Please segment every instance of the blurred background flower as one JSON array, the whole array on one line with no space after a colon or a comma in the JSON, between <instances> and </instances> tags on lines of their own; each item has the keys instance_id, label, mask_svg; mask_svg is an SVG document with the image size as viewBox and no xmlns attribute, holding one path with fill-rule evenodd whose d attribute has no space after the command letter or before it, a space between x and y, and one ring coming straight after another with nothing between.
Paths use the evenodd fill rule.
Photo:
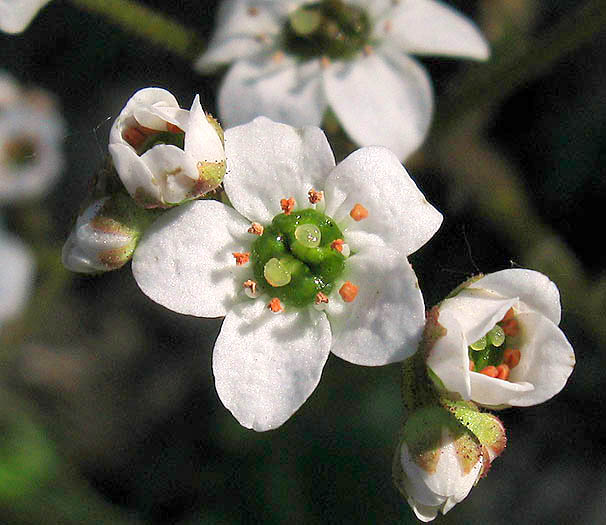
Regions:
<instances>
[{"instance_id":1,"label":"blurred background flower","mask_svg":"<svg viewBox=\"0 0 606 525\"><path fill-rule=\"evenodd\" d=\"M199 76L191 65L203 46L175 44L178 31L164 31L161 36L173 38L173 52L76 6L94 4L93 0L50 1L22 35L0 35L0 66L24 86L34 85L56 94L69 130L64 142L67 160L60 184L51 187L43 200L5 207L6 230L21 237L36 256L38 270L29 306L21 317L4 323L0 335L2 404L19 412L2 420L5 429L16 427L23 416L37 429L29 449L55 458L45 472L31 473L37 489L0 495L0 522L9 524L70 523L196 524L201 523L414 523L414 516L391 482L391 462L402 420L399 365L371 368L350 365L333 356L328 360L319 387L297 414L278 430L259 435L241 428L216 397L211 372L211 349L221 322L176 315L144 298L127 268L98 277L72 276L61 268L60 251L88 191L89 180L104 164L110 125L132 93L146 85L167 88L182 102L200 93L202 106L214 114L220 76ZM433 305L470 274L520 266L542 271L561 291L562 329L575 350L578 363L564 391L542 405L499 412L508 432L508 448L468 497L437 522L479 524L598 522L604 496L606 451L595 444L605 435L606 326L603 322L606 254L586 232L599 232L606 181L602 173L606 138L606 49L605 14L602 1L458 0L448 3L475 21L491 41L492 59L484 64L424 57L421 61L435 82L436 110L430 135L423 147L405 165L431 203L445 215L444 224L432 241L411 257L427 305ZM147 0L143 3L182 23L206 43L212 33L218 2L177 3ZM342 156L353 146L339 128L326 122L333 148ZM0 459L13 456L15 434L4 430ZM579 487L590 487L583 504L577 504Z\"/></svg>"}]
</instances>

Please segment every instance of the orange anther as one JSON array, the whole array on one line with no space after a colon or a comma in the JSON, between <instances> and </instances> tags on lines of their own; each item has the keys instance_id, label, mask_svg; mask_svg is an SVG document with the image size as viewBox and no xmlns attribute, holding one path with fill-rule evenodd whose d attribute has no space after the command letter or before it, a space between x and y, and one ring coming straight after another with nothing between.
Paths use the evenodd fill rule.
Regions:
<instances>
[{"instance_id":1,"label":"orange anther","mask_svg":"<svg viewBox=\"0 0 606 525\"><path fill-rule=\"evenodd\" d=\"M279 299L277 298L272 298L270 302L269 302L267 306L273 313L277 313L283 311L284 309Z\"/></svg>"},{"instance_id":2,"label":"orange anther","mask_svg":"<svg viewBox=\"0 0 606 525\"><path fill-rule=\"evenodd\" d=\"M253 222L250 227L247 231L249 233L261 236L263 233L264 229L262 225L258 223L254 222Z\"/></svg>"},{"instance_id":3,"label":"orange anther","mask_svg":"<svg viewBox=\"0 0 606 525\"><path fill-rule=\"evenodd\" d=\"M514 318L515 316L515 314L513 308L510 308L506 313L501 322L505 322L510 320Z\"/></svg>"},{"instance_id":4,"label":"orange anther","mask_svg":"<svg viewBox=\"0 0 606 525\"><path fill-rule=\"evenodd\" d=\"M506 336L510 336L514 337L519 334L519 326L518 321L514 318L513 318L501 324L501 326Z\"/></svg>"},{"instance_id":5,"label":"orange anther","mask_svg":"<svg viewBox=\"0 0 606 525\"><path fill-rule=\"evenodd\" d=\"M243 265L249 262L250 256L250 252L231 252L234 257L236 261L236 265L239 266Z\"/></svg>"},{"instance_id":6,"label":"orange anther","mask_svg":"<svg viewBox=\"0 0 606 525\"><path fill-rule=\"evenodd\" d=\"M344 302L353 302L358 294L359 287L355 285L349 281L346 281L339 290L339 293L342 298Z\"/></svg>"},{"instance_id":7,"label":"orange anther","mask_svg":"<svg viewBox=\"0 0 606 525\"><path fill-rule=\"evenodd\" d=\"M184 131L182 129L175 125L169 122L167 122L167 131L171 133L184 133Z\"/></svg>"},{"instance_id":8,"label":"orange anther","mask_svg":"<svg viewBox=\"0 0 606 525\"><path fill-rule=\"evenodd\" d=\"M503 356L503 361L508 365L510 369L515 368L519 363L521 357L521 353L519 349L513 349L509 348L505 350Z\"/></svg>"},{"instance_id":9,"label":"orange anther","mask_svg":"<svg viewBox=\"0 0 606 525\"><path fill-rule=\"evenodd\" d=\"M243 287L249 290L250 290L251 294L256 294L257 290L257 283L252 280L248 280L243 283Z\"/></svg>"},{"instance_id":10,"label":"orange anther","mask_svg":"<svg viewBox=\"0 0 606 525\"><path fill-rule=\"evenodd\" d=\"M372 46L367 44L363 48L363 52L365 56L369 56L373 54L374 52L374 50Z\"/></svg>"},{"instance_id":11,"label":"orange anther","mask_svg":"<svg viewBox=\"0 0 606 525\"><path fill-rule=\"evenodd\" d=\"M470 360L469 365L469 370L471 371L475 371L475 366L474 362Z\"/></svg>"},{"instance_id":12,"label":"orange anther","mask_svg":"<svg viewBox=\"0 0 606 525\"><path fill-rule=\"evenodd\" d=\"M342 239L336 239L330 244L331 249L338 250L336 251L342 252L343 250L344 240Z\"/></svg>"},{"instance_id":13,"label":"orange anther","mask_svg":"<svg viewBox=\"0 0 606 525\"><path fill-rule=\"evenodd\" d=\"M250 16L257 16L259 13L259 9L256 7L252 6L247 9L247 14Z\"/></svg>"},{"instance_id":14,"label":"orange anther","mask_svg":"<svg viewBox=\"0 0 606 525\"><path fill-rule=\"evenodd\" d=\"M369 214L367 209L363 206L358 203L354 205L354 206L350 212L350 216L356 221L360 221L368 217Z\"/></svg>"},{"instance_id":15,"label":"orange anther","mask_svg":"<svg viewBox=\"0 0 606 525\"><path fill-rule=\"evenodd\" d=\"M320 60L321 67L324 69L327 69L331 64L330 58L329 58L326 56L322 56Z\"/></svg>"},{"instance_id":16,"label":"orange anther","mask_svg":"<svg viewBox=\"0 0 606 525\"><path fill-rule=\"evenodd\" d=\"M315 299L315 304L329 303L329 299L327 295L321 292L318 292Z\"/></svg>"},{"instance_id":17,"label":"orange anther","mask_svg":"<svg viewBox=\"0 0 606 525\"><path fill-rule=\"evenodd\" d=\"M281 209L282 209L285 215L290 215L293 210L295 206L295 201L293 197L291 197L287 199L281 199L280 202Z\"/></svg>"},{"instance_id":18,"label":"orange anther","mask_svg":"<svg viewBox=\"0 0 606 525\"><path fill-rule=\"evenodd\" d=\"M321 201L323 197L323 192L321 191L316 191L316 190L312 188L308 193L309 202L312 204L315 204Z\"/></svg>"},{"instance_id":19,"label":"orange anther","mask_svg":"<svg viewBox=\"0 0 606 525\"><path fill-rule=\"evenodd\" d=\"M145 141L146 137L144 133L140 128L136 127L131 127L123 131L122 136L125 141L134 148L136 149Z\"/></svg>"},{"instance_id":20,"label":"orange anther","mask_svg":"<svg viewBox=\"0 0 606 525\"><path fill-rule=\"evenodd\" d=\"M495 366L488 366L486 367L479 372L490 377L495 378L497 377L499 372Z\"/></svg>"},{"instance_id":21,"label":"orange anther","mask_svg":"<svg viewBox=\"0 0 606 525\"><path fill-rule=\"evenodd\" d=\"M497 377L498 379L507 380L509 376L510 372L510 370L509 366L505 364L501 364L496 367L497 373L498 371Z\"/></svg>"}]
</instances>

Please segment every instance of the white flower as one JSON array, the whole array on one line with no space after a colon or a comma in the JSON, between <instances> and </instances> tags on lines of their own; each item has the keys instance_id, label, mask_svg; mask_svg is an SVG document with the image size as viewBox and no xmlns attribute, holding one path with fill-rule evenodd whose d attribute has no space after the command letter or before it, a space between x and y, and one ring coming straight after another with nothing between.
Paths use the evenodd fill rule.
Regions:
<instances>
[{"instance_id":1,"label":"white flower","mask_svg":"<svg viewBox=\"0 0 606 525\"><path fill-rule=\"evenodd\" d=\"M427 365L437 376L445 390L458 393L465 400L471 400L485 406L496 408L510 406L528 406L547 401L563 388L574 367L575 359L573 349L558 326L561 313L559 295L556 285L540 272L522 269L510 269L487 275L472 282L453 297L444 300L439 306L437 322L445 329L445 334L435 342L427 357Z\"/></svg>"},{"instance_id":2,"label":"white flower","mask_svg":"<svg viewBox=\"0 0 606 525\"><path fill-rule=\"evenodd\" d=\"M0 30L8 33L15 34L24 31L41 8L51 0L0 0Z\"/></svg>"},{"instance_id":3,"label":"white flower","mask_svg":"<svg viewBox=\"0 0 606 525\"><path fill-rule=\"evenodd\" d=\"M349 362L371 366L400 361L414 352L424 324L424 306L417 279L405 257L423 245L438 228L443 217L426 201L393 153L381 147L362 148L336 166L330 147L321 129L312 127L298 129L262 118L226 131L228 171L223 185L233 208L215 201L194 201L164 213L144 235L133 257L133 273L140 287L150 298L176 312L204 317L226 316L214 348L213 367L218 396L242 425L259 431L278 427L292 415L315 389L330 351Z\"/></svg>"},{"instance_id":4,"label":"white flower","mask_svg":"<svg viewBox=\"0 0 606 525\"><path fill-rule=\"evenodd\" d=\"M96 273L110 271L120 268L130 260L143 230L153 219L155 215L138 208L126 194L117 194L97 200L87 207L79 217L62 250L62 261L65 267L71 271L83 273Z\"/></svg>"},{"instance_id":5,"label":"white flower","mask_svg":"<svg viewBox=\"0 0 606 525\"><path fill-rule=\"evenodd\" d=\"M47 192L57 179L64 165L64 160L61 147L64 131L64 123L56 108L55 102L48 94L38 90L20 92L17 97L10 96L11 101L0 110L0 204L31 198L39 197ZM4 94L8 94L8 87Z\"/></svg>"},{"instance_id":6,"label":"white flower","mask_svg":"<svg viewBox=\"0 0 606 525\"><path fill-rule=\"evenodd\" d=\"M34 262L31 253L20 240L4 231L0 231L0 260L2 264L0 271L0 328L2 323L19 315L24 308L31 291L34 277Z\"/></svg>"},{"instance_id":7,"label":"white flower","mask_svg":"<svg viewBox=\"0 0 606 525\"><path fill-rule=\"evenodd\" d=\"M388 147L402 160L419 147L428 132L433 109L433 94L430 80L424 68L408 54L458 56L482 60L488 57L489 49L478 29L467 19L453 9L435 0L362 0L311 2L304 0L295 0L278 2L266 0L226 0L221 7L217 20L218 28L207 51L198 60L195 67L204 72L213 71L217 66L234 62L225 76L218 95L219 114L225 127L242 124L261 114L293 126L320 125L325 111L330 107L352 140L361 145L382 145ZM335 11L350 24L349 29L336 21Z\"/></svg>"},{"instance_id":8,"label":"white flower","mask_svg":"<svg viewBox=\"0 0 606 525\"><path fill-rule=\"evenodd\" d=\"M402 437L394 458L393 471L394 482L405 497L419 521L428 522L436 518L438 512L445 514L466 497L485 471L486 464L490 461L488 452L471 432L441 407L428 407L413 412L406 421Z\"/></svg>"},{"instance_id":9,"label":"white flower","mask_svg":"<svg viewBox=\"0 0 606 525\"><path fill-rule=\"evenodd\" d=\"M195 97L190 112L180 108L174 96L167 91L159 88L146 88L134 93L114 123L111 130L109 148L115 167L128 192L143 207L167 207L200 197L220 184L225 171L225 154L221 138L218 133L219 128L210 122L200 105L199 96Z\"/></svg>"}]
</instances>

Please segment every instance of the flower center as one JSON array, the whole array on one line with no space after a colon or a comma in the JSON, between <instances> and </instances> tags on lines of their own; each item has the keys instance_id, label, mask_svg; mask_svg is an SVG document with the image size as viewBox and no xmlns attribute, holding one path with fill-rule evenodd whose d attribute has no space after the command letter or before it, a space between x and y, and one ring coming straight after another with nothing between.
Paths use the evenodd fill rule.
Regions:
<instances>
[{"instance_id":1,"label":"flower center","mask_svg":"<svg viewBox=\"0 0 606 525\"><path fill-rule=\"evenodd\" d=\"M343 272L345 258L341 252L332 246L334 241L343 238L343 234L333 219L313 209L305 209L277 215L253 244L251 254L255 278L260 287L271 295L288 305L300 307L313 304L320 293L328 295L332 289L336 280Z\"/></svg>"},{"instance_id":2,"label":"flower center","mask_svg":"<svg viewBox=\"0 0 606 525\"><path fill-rule=\"evenodd\" d=\"M4 144L4 155L6 162L15 168L25 167L27 165L33 162L36 156L36 152L37 146L35 140L29 136L26 135L17 137Z\"/></svg>"},{"instance_id":3,"label":"flower center","mask_svg":"<svg viewBox=\"0 0 606 525\"><path fill-rule=\"evenodd\" d=\"M371 26L369 18L364 10L357 6L348 5L341 0L326 0L303 6L291 13L282 33L282 40L283 46L287 52L303 59L310 59L324 56L335 59L350 59L360 51L368 44L371 30Z\"/></svg>"},{"instance_id":4,"label":"flower center","mask_svg":"<svg viewBox=\"0 0 606 525\"><path fill-rule=\"evenodd\" d=\"M470 363L470 370L501 379L507 380L511 369L519 363L521 356L519 345L519 324L515 316L515 311L511 307L502 320L497 323L487 334L472 344L468 348Z\"/></svg>"},{"instance_id":5,"label":"flower center","mask_svg":"<svg viewBox=\"0 0 606 525\"><path fill-rule=\"evenodd\" d=\"M173 124L167 123L167 131L161 131L148 128L138 125L128 128L123 133L123 139L133 147L139 156L143 155L147 151L159 144L173 145L183 150L184 148L184 139L185 133L179 128Z\"/></svg>"}]
</instances>

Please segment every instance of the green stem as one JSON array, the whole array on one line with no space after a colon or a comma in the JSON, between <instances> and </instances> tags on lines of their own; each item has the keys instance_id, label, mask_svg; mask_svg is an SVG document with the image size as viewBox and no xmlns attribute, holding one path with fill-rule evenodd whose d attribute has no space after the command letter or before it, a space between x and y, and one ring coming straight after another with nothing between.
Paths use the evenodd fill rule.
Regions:
<instances>
[{"instance_id":1,"label":"green stem","mask_svg":"<svg viewBox=\"0 0 606 525\"><path fill-rule=\"evenodd\" d=\"M185 27L180 23L161 14L132 0L71 0L72 3L78 7L106 18L110 22L120 27L126 31L165 49L189 61L199 55L204 46L202 41L198 36L196 32Z\"/></svg>"}]
</instances>

